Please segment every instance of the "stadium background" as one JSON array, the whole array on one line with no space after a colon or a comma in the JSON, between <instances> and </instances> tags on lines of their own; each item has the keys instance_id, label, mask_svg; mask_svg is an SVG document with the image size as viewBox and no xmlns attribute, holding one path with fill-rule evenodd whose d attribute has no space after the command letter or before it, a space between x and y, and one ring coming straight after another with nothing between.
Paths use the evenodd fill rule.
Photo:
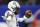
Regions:
<instances>
[{"instance_id":1,"label":"stadium background","mask_svg":"<svg viewBox=\"0 0 40 27\"><path fill-rule=\"evenodd\" d=\"M21 5L21 8L20 9L19 17L22 17L25 11L30 9L32 11L32 13L34 16L36 16L36 19L37 19L37 24L40 24L40 5ZM4 16L4 14L7 10L9 10L7 5L0 5L0 27L7 26L3 24L4 22L6 23L5 20L3 20L3 18L1 16ZM20 25L20 27L23 27L23 22L20 22L21 25ZM39 11L39 13L37 11ZM36 14L37 14L37 17ZM40 25L39 26L40 27ZM37 13L38 13L38 14ZM34 17L35 18L35 17ZM38 22L39 22L39 23ZM2 25L3 25L3 26Z\"/></svg>"},{"instance_id":2,"label":"stadium background","mask_svg":"<svg viewBox=\"0 0 40 27\"><path fill-rule=\"evenodd\" d=\"M34 24L34 25L31 27L36 27L34 26L39 27L40 27L40 0L15 0L14 1L18 1L21 6L19 15L17 16L22 17L25 12L25 11L30 9L32 11L32 15L35 15L33 16L35 19L35 21L33 21L35 22L31 24ZM0 27L7 27L7 25L5 21L4 19L3 21L3 18L1 16L4 16L4 14L8 9L9 11L7 4L11 1L13 1L13 0L0 0L0 22ZM20 22L20 27L23 27L24 26L23 22ZM36 26L35 24L34 23L36 23Z\"/></svg>"}]
</instances>

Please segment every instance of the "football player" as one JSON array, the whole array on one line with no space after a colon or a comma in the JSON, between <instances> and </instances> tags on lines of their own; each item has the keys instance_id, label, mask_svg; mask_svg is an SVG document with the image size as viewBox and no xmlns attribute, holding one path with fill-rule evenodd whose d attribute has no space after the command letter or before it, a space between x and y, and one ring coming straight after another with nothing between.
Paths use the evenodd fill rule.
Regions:
<instances>
[{"instance_id":1,"label":"football player","mask_svg":"<svg viewBox=\"0 0 40 27\"><path fill-rule=\"evenodd\" d=\"M27 18L19 18L15 16L20 12L20 6L18 2L16 1L12 1L8 3L8 8L10 9L5 12L5 16L2 16L5 21L7 22L8 26L9 27L17 27L17 23L18 21L21 22L25 19Z\"/></svg>"}]
</instances>

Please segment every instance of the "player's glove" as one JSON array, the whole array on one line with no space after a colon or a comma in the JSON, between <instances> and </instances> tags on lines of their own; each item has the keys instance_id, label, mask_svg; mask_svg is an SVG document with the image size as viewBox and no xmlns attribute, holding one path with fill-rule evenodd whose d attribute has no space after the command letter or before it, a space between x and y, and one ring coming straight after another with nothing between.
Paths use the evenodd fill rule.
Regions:
<instances>
[{"instance_id":1,"label":"player's glove","mask_svg":"<svg viewBox=\"0 0 40 27\"><path fill-rule=\"evenodd\" d=\"M25 13L25 16L28 18L30 18L32 14L32 11L31 10L27 10Z\"/></svg>"}]
</instances>

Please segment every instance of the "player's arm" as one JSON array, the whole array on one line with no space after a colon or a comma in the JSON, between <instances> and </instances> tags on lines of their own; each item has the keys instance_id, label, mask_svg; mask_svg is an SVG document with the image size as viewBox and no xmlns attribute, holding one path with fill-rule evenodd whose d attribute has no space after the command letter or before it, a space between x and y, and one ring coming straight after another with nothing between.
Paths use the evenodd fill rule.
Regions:
<instances>
[{"instance_id":1,"label":"player's arm","mask_svg":"<svg viewBox=\"0 0 40 27\"><path fill-rule=\"evenodd\" d=\"M25 20L27 18L17 18L18 21L21 22Z\"/></svg>"},{"instance_id":2,"label":"player's arm","mask_svg":"<svg viewBox=\"0 0 40 27\"><path fill-rule=\"evenodd\" d=\"M7 20L5 16L0 16L6 21Z\"/></svg>"},{"instance_id":3,"label":"player's arm","mask_svg":"<svg viewBox=\"0 0 40 27\"><path fill-rule=\"evenodd\" d=\"M11 13L12 12L6 11L5 14L5 16L2 16L5 21L6 19L6 21L10 19L12 18L10 17L13 17Z\"/></svg>"},{"instance_id":4,"label":"player's arm","mask_svg":"<svg viewBox=\"0 0 40 27\"><path fill-rule=\"evenodd\" d=\"M7 17L3 16L0 16L6 21L11 20L12 17L13 19L12 15L8 15Z\"/></svg>"},{"instance_id":5,"label":"player's arm","mask_svg":"<svg viewBox=\"0 0 40 27\"><path fill-rule=\"evenodd\" d=\"M6 13L5 11L5 15L7 20L11 20L11 18L13 18L12 12L11 11L7 11Z\"/></svg>"},{"instance_id":6,"label":"player's arm","mask_svg":"<svg viewBox=\"0 0 40 27\"><path fill-rule=\"evenodd\" d=\"M11 14L7 16L7 21L10 21L13 17Z\"/></svg>"}]
</instances>

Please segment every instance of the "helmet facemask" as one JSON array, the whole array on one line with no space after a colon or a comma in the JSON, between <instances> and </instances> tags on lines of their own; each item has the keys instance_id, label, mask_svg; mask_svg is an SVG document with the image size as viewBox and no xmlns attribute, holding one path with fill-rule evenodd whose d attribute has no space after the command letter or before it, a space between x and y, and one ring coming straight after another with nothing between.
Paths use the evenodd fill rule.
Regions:
<instances>
[{"instance_id":1,"label":"helmet facemask","mask_svg":"<svg viewBox=\"0 0 40 27\"><path fill-rule=\"evenodd\" d=\"M20 8L16 7L16 11L15 12L14 11L15 15L19 14L20 10Z\"/></svg>"}]
</instances>

